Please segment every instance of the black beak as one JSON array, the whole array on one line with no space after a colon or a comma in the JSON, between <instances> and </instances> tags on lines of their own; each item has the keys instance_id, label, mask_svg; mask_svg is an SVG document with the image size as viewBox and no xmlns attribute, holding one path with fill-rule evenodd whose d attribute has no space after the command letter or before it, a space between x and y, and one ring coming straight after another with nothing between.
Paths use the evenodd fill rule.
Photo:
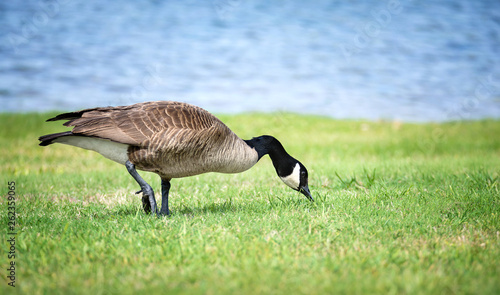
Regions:
<instances>
[{"instance_id":1,"label":"black beak","mask_svg":"<svg viewBox=\"0 0 500 295\"><path fill-rule=\"evenodd\" d=\"M306 186L300 188L299 191L307 197L310 201L314 201L314 200L311 195L308 185L304 185Z\"/></svg>"}]
</instances>

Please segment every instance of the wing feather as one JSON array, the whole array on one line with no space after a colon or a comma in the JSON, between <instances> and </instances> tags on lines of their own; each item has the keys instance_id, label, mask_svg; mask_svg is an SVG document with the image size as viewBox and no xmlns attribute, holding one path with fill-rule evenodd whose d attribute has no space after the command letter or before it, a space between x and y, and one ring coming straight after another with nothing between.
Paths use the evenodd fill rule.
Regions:
<instances>
[{"instance_id":1,"label":"wing feather","mask_svg":"<svg viewBox=\"0 0 500 295\"><path fill-rule=\"evenodd\" d=\"M70 120L63 125L73 127L72 132L75 134L96 137L136 146L145 147L144 145L153 141L158 142L157 136L161 133L165 135L164 131L172 135L188 134L191 132L180 132L183 130L200 130L207 129L217 124L222 128L227 128L220 120L206 111L198 107L185 103L166 101L158 101L156 102L141 103L128 106L108 107L88 109L76 112L62 114L50 119L51 121L60 120Z\"/></svg>"}]
</instances>

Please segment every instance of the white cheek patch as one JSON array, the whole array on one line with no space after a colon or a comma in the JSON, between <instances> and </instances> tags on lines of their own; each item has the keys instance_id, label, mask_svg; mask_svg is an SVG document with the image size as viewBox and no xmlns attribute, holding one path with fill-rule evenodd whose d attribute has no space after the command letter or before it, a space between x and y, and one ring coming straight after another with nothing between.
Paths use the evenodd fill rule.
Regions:
<instances>
[{"instance_id":1,"label":"white cheek patch","mask_svg":"<svg viewBox=\"0 0 500 295\"><path fill-rule=\"evenodd\" d=\"M294 189L298 189L300 184L300 165L297 163L293 171L290 175L284 177L280 177L282 181L290 187Z\"/></svg>"}]
</instances>

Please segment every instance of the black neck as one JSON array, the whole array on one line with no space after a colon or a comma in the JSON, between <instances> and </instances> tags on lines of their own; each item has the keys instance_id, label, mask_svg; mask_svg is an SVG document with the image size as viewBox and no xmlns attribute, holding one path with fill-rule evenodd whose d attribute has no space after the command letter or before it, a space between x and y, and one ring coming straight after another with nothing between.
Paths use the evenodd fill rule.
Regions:
<instances>
[{"instance_id":1,"label":"black neck","mask_svg":"<svg viewBox=\"0 0 500 295\"><path fill-rule=\"evenodd\" d=\"M263 136L256 137L249 140L245 140L246 143L257 151L259 160L263 155L269 154L278 175L282 177L287 176L291 174L295 165L297 161L287 153L281 143L275 138L271 136L265 135Z\"/></svg>"}]
</instances>

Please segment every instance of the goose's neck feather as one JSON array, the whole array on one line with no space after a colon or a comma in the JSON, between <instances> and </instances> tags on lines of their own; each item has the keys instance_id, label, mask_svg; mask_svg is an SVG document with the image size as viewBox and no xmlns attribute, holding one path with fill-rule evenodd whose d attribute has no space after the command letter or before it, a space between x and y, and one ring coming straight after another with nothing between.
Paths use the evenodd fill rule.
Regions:
<instances>
[{"instance_id":1,"label":"goose's neck feather","mask_svg":"<svg viewBox=\"0 0 500 295\"><path fill-rule=\"evenodd\" d=\"M293 171L293 169L298 161L289 155L286 151L281 143L277 139L273 137L268 135L256 137L249 140L244 140L248 145L256 150L258 154L258 159L267 154L269 155L272 161L278 175L282 177L290 175Z\"/></svg>"}]
</instances>

